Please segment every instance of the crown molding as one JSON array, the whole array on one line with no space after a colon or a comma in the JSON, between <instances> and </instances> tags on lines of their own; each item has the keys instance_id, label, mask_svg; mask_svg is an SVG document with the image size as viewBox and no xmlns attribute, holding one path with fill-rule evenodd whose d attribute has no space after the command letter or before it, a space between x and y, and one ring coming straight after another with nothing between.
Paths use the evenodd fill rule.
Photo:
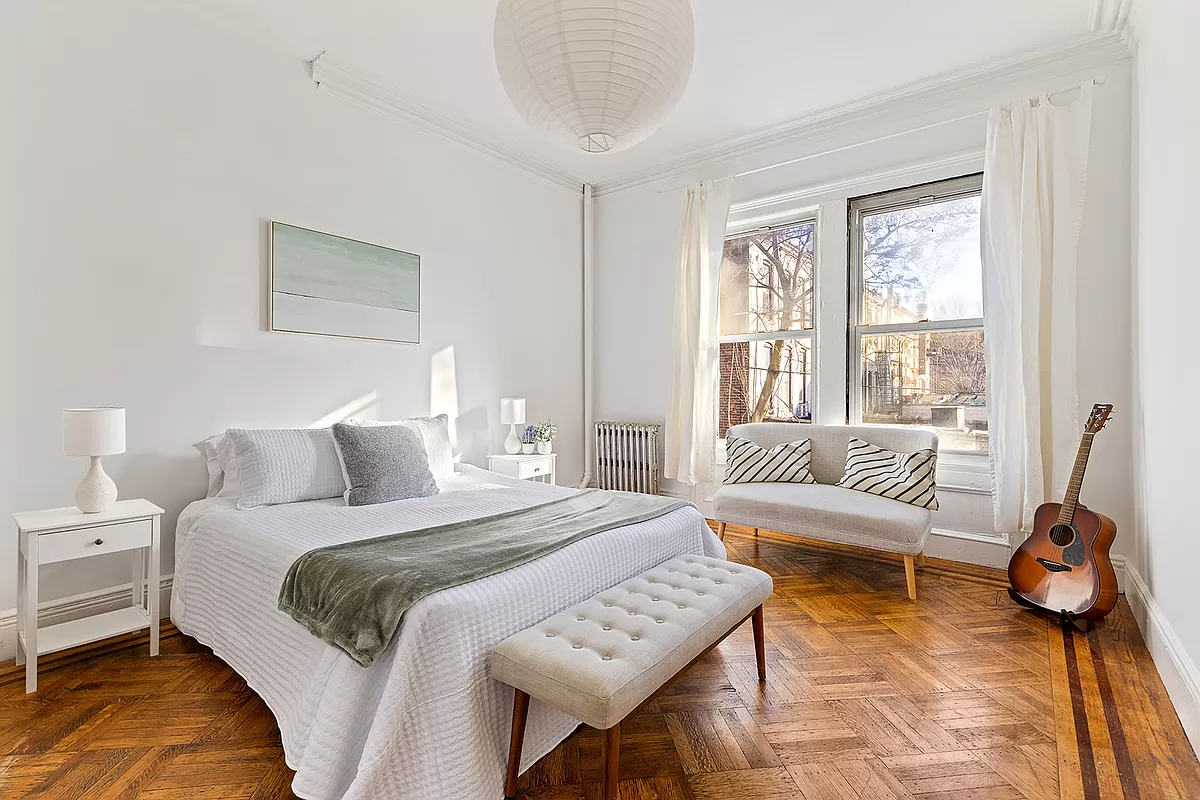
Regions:
<instances>
[{"instance_id":1,"label":"crown molding","mask_svg":"<svg viewBox=\"0 0 1200 800\"><path fill-rule=\"evenodd\" d=\"M1129 24L1134 0L1092 0L1089 21L1089 27L1092 32L1099 35L1114 33L1124 34Z\"/></svg>"},{"instance_id":2,"label":"crown molding","mask_svg":"<svg viewBox=\"0 0 1200 800\"><path fill-rule=\"evenodd\" d=\"M323 52L310 62L310 76L320 90L385 116L405 122L412 127L466 147L554 184L579 192L584 181L564 171L496 143L496 138L446 114L415 101L380 83L328 62Z\"/></svg>"},{"instance_id":3,"label":"crown molding","mask_svg":"<svg viewBox=\"0 0 1200 800\"><path fill-rule=\"evenodd\" d=\"M654 168L597 184L594 195L599 198L681 176L701 168L734 167L734 163L783 145L810 145L817 140L867 138L870 132L924 115L973 103L984 107L1017 83L1047 81L1129 58L1130 52L1123 33L1111 32L1072 39L995 58L819 110L777 125L707 144Z\"/></svg>"}]
</instances>

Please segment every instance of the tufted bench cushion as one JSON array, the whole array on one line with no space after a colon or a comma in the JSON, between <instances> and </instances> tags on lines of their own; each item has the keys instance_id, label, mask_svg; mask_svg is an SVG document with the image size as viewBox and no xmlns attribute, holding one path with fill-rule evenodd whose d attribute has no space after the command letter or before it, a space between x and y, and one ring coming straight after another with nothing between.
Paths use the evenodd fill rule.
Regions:
<instances>
[{"instance_id":1,"label":"tufted bench cushion","mask_svg":"<svg viewBox=\"0 0 1200 800\"><path fill-rule=\"evenodd\" d=\"M589 599L501 642L492 653L491 666L493 677L598 729L608 729L619 723L694 660L755 611L772 593L772 579L756 568L704 556L690 555L675 558Z\"/></svg>"}]
</instances>

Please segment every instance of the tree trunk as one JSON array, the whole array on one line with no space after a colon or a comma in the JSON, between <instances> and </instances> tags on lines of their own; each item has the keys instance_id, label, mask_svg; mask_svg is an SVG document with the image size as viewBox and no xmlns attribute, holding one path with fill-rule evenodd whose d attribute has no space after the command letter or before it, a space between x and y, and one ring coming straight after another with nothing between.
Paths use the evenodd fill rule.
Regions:
<instances>
[{"instance_id":1,"label":"tree trunk","mask_svg":"<svg viewBox=\"0 0 1200 800\"><path fill-rule=\"evenodd\" d=\"M760 422L764 419L769 402L773 395L775 386L781 371L780 366L784 348L788 341L783 339L772 342L770 358L763 385L753 411L752 422Z\"/></svg>"}]
</instances>

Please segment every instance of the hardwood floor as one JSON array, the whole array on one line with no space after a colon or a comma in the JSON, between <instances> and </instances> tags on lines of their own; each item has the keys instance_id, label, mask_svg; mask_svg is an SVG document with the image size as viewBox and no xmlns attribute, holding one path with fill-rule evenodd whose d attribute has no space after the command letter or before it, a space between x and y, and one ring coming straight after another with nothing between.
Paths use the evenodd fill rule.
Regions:
<instances>
[{"instance_id":1,"label":"hardwood floor","mask_svg":"<svg viewBox=\"0 0 1200 800\"><path fill-rule=\"evenodd\" d=\"M751 626L744 626L623 729L620 770L621 798L723 800L890 800L1019 800L1200 797L1200 769L1124 601L1104 626L1088 634L1068 632L1010 603L1001 572L931 559L917 574L919 601L908 601L901 559L729 526L726 541L732 559L759 566L775 576L776 594L767 604L768 683L756 681ZM25 696L22 671L10 666L0 670L0 798L274 799L292 797L274 718L244 682L200 645L165 625L160 658L147 658L144 634L47 657L36 695ZM520 778L522 799L598 798L599 733L583 727Z\"/></svg>"}]
</instances>

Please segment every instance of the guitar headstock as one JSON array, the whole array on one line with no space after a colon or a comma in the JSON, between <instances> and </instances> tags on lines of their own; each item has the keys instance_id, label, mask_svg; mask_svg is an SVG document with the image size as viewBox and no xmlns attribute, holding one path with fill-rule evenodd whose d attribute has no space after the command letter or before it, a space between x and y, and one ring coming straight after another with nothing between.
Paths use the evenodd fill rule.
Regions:
<instances>
[{"instance_id":1,"label":"guitar headstock","mask_svg":"<svg viewBox=\"0 0 1200 800\"><path fill-rule=\"evenodd\" d=\"M1085 433L1096 434L1104 428L1113 412L1114 406L1111 404L1095 404L1093 407L1085 426Z\"/></svg>"}]
</instances>

